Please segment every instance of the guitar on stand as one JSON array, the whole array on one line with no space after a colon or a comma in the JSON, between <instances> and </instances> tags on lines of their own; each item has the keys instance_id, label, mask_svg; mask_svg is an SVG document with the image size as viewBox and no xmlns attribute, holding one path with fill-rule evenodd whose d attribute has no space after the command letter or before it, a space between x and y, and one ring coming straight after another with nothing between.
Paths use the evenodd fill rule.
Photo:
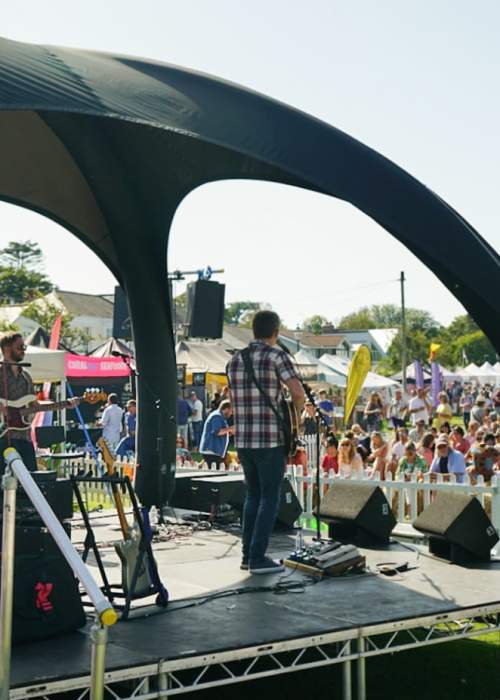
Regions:
<instances>
[{"instance_id":1,"label":"guitar on stand","mask_svg":"<svg viewBox=\"0 0 500 700\"><path fill-rule=\"evenodd\" d=\"M161 582L151 547L152 534L147 509L142 508L142 516L138 508L134 507L135 518L132 527L128 523L124 509L120 489L118 483L111 480L111 488L117 511L123 538L123 542L115 544L115 550L122 564L121 578L123 591L128 599L144 597L150 595L154 592L158 593L156 603L164 608L168 602L168 592ZM114 458L109 447L104 438L100 437L96 443L101 450L108 476L112 478L117 476L114 464Z\"/></svg>"}]
</instances>

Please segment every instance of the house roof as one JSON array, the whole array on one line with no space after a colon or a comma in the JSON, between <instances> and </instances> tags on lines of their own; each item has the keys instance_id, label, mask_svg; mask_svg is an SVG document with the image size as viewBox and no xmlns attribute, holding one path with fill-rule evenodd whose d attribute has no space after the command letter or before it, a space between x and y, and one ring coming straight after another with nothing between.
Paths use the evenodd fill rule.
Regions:
<instances>
[{"instance_id":1,"label":"house roof","mask_svg":"<svg viewBox=\"0 0 500 700\"><path fill-rule=\"evenodd\" d=\"M334 335L327 334L321 335L316 335L312 333L303 333L299 340L300 344L304 347L319 348L335 348L341 345L346 340L345 336L336 334Z\"/></svg>"},{"instance_id":2,"label":"house roof","mask_svg":"<svg viewBox=\"0 0 500 700\"><path fill-rule=\"evenodd\" d=\"M69 314L75 317L81 316L85 316L105 318L113 318L113 303L103 295L95 295L69 291L56 290L45 297L50 301L55 298L61 303Z\"/></svg>"},{"instance_id":3,"label":"house roof","mask_svg":"<svg viewBox=\"0 0 500 700\"><path fill-rule=\"evenodd\" d=\"M24 307L23 305L7 305L3 306L0 306L0 321L6 323L15 323L22 314Z\"/></svg>"}]
</instances>

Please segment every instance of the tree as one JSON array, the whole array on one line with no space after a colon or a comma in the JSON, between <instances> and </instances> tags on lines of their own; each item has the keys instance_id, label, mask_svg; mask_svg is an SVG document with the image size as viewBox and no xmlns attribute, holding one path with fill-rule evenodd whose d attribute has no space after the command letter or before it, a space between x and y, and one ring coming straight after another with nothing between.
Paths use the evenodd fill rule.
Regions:
<instances>
[{"instance_id":1,"label":"tree","mask_svg":"<svg viewBox=\"0 0 500 700\"><path fill-rule=\"evenodd\" d=\"M61 313L61 309L57 306L52 304L42 297L40 297L26 306L22 315L27 318L31 319L37 323L50 335L55 320ZM93 337L87 332L71 327L73 316L65 312L62 316L60 343L69 348L88 350L88 344Z\"/></svg>"},{"instance_id":2,"label":"tree","mask_svg":"<svg viewBox=\"0 0 500 700\"><path fill-rule=\"evenodd\" d=\"M237 301L226 305L224 313L224 322L233 325L238 325L248 327L250 326L252 318L255 312L265 306L261 302L243 301Z\"/></svg>"},{"instance_id":3,"label":"tree","mask_svg":"<svg viewBox=\"0 0 500 700\"><path fill-rule=\"evenodd\" d=\"M357 330L375 328L376 324L373 318L371 311L369 307L362 307L362 308L343 317L342 317L338 323L338 327L342 329Z\"/></svg>"},{"instance_id":4,"label":"tree","mask_svg":"<svg viewBox=\"0 0 500 700\"><path fill-rule=\"evenodd\" d=\"M53 286L47 276L41 273L27 269L24 267L0 267L0 301L3 303L21 303L31 300L40 294L46 294L53 290Z\"/></svg>"},{"instance_id":5,"label":"tree","mask_svg":"<svg viewBox=\"0 0 500 700\"><path fill-rule=\"evenodd\" d=\"M24 269L36 265L41 265L43 260L43 255L39 245L29 240L24 242L10 241L6 247L0 250L0 258L7 268L12 267L18 270L22 268Z\"/></svg>"},{"instance_id":6,"label":"tree","mask_svg":"<svg viewBox=\"0 0 500 700\"><path fill-rule=\"evenodd\" d=\"M316 335L321 334L323 327L327 325L331 325L331 321L330 321L325 317L317 314L305 319L302 324L302 329L311 332Z\"/></svg>"}]
</instances>

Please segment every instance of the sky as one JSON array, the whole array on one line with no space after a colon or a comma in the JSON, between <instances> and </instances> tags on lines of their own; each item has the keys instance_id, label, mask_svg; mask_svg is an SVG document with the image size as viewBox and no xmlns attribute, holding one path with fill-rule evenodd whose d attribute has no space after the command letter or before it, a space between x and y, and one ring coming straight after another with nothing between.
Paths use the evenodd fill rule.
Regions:
<instances>
[{"instance_id":1,"label":"sky","mask_svg":"<svg viewBox=\"0 0 500 700\"><path fill-rule=\"evenodd\" d=\"M500 4L495 0L423 0L419 3L396 0L312 0L307 3L295 0L185 0L181 3L168 0L88 0L75 2L27 0L23 4L9 3L2 8L1 35L14 40L115 52L156 59L213 74L259 91L325 120L393 160L455 207L497 251L500 247L500 217L497 199L500 170L500 93L498 89L500 68ZM406 272L406 305L429 310L443 325L465 310L431 272L375 222L348 204L327 196L272 183L232 181L208 184L192 192L178 208L170 234L169 267L175 269L224 268L215 279L226 284L226 301L253 300L271 305L291 328L317 312L336 323L342 316L367 304L400 302L399 272ZM45 255L44 270L59 288L90 293L111 293L116 282L105 266L70 233L37 214L0 202L0 247L12 239L38 241Z\"/></svg>"}]
</instances>

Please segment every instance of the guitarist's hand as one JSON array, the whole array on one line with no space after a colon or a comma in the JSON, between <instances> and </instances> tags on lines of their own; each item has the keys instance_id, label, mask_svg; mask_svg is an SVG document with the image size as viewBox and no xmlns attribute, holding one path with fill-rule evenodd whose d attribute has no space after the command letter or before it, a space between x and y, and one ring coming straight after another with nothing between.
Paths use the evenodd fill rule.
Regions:
<instances>
[{"instance_id":1,"label":"guitarist's hand","mask_svg":"<svg viewBox=\"0 0 500 700\"><path fill-rule=\"evenodd\" d=\"M68 402L68 407L72 408L77 407L81 400L81 397L72 397Z\"/></svg>"}]
</instances>

